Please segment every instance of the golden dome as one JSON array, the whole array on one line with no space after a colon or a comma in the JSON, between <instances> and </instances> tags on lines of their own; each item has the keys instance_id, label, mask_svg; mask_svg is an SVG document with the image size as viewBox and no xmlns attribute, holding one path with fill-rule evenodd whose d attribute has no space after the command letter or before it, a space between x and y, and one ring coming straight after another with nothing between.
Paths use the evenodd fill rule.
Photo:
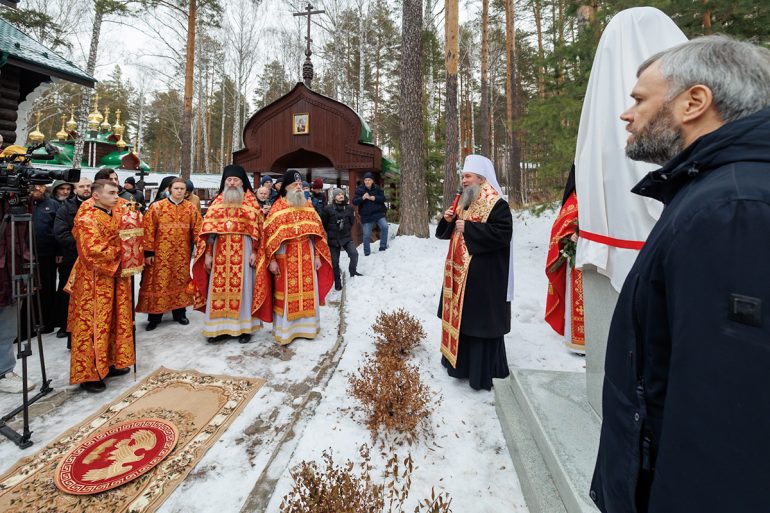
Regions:
<instances>
[{"instance_id":1,"label":"golden dome","mask_svg":"<svg viewBox=\"0 0 770 513\"><path fill-rule=\"evenodd\" d=\"M116 135L117 136L121 136L124 132L125 127L120 122L121 112L120 108L115 111L116 117L115 123L112 127L112 133Z\"/></svg>"},{"instance_id":2,"label":"golden dome","mask_svg":"<svg viewBox=\"0 0 770 513\"><path fill-rule=\"evenodd\" d=\"M36 112L36 129L28 134L28 141L35 143L43 142L45 139L45 135L40 131L39 126L41 114L40 112Z\"/></svg>"},{"instance_id":3,"label":"golden dome","mask_svg":"<svg viewBox=\"0 0 770 513\"><path fill-rule=\"evenodd\" d=\"M69 120L67 121L66 126L66 130L69 132L75 132L77 128L77 123L74 119L74 107L70 105L70 111L71 115Z\"/></svg>"},{"instance_id":4,"label":"golden dome","mask_svg":"<svg viewBox=\"0 0 770 513\"><path fill-rule=\"evenodd\" d=\"M121 133L118 140L116 143L117 148L121 151L122 151L127 147L127 143L123 140L123 137Z\"/></svg>"},{"instance_id":5,"label":"golden dome","mask_svg":"<svg viewBox=\"0 0 770 513\"><path fill-rule=\"evenodd\" d=\"M93 110L88 116L89 128L92 130L97 130L100 124L104 119L104 118L98 109L99 95L95 94L94 101Z\"/></svg>"},{"instance_id":6,"label":"golden dome","mask_svg":"<svg viewBox=\"0 0 770 513\"><path fill-rule=\"evenodd\" d=\"M62 125L60 131L56 133L56 136L59 141L65 141L69 137L69 133L65 130L66 120L66 115L61 115L61 121Z\"/></svg>"},{"instance_id":7,"label":"golden dome","mask_svg":"<svg viewBox=\"0 0 770 513\"><path fill-rule=\"evenodd\" d=\"M103 121L100 125L100 130L104 132L108 132L111 128L110 122L109 121L110 109L108 106L105 110L105 116Z\"/></svg>"}]
</instances>

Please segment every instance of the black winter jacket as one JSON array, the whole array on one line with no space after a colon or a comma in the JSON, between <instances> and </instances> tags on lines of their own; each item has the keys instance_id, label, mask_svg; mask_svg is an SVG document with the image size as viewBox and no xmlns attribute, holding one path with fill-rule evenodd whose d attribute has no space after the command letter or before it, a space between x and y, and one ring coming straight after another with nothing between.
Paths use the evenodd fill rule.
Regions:
<instances>
[{"instance_id":1,"label":"black winter jacket","mask_svg":"<svg viewBox=\"0 0 770 513\"><path fill-rule=\"evenodd\" d=\"M72 230L74 226L74 218L82 202L77 197L73 197L66 200L57 212L54 224L54 235L58 244L59 252L59 256L63 257L62 263L66 265L73 265L78 256L76 242L72 234Z\"/></svg>"},{"instance_id":2,"label":"black winter jacket","mask_svg":"<svg viewBox=\"0 0 770 513\"><path fill-rule=\"evenodd\" d=\"M770 276L770 108L702 136L660 170L651 173L634 188L635 193L662 201L666 205L625 281L611 322L606 357L600 446L590 495L601 511L609 513L754 513L770 509L770 400Z\"/></svg>"},{"instance_id":3,"label":"black winter jacket","mask_svg":"<svg viewBox=\"0 0 770 513\"><path fill-rule=\"evenodd\" d=\"M339 247L343 247L352 240L352 227L354 223L354 215L353 208L345 201L342 205L335 202L328 205L323 209L321 217L327 234L329 246Z\"/></svg>"},{"instance_id":4,"label":"black winter jacket","mask_svg":"<svg viewBox=\"0 0 770 513\"><path fill-rule=\"evenodd\" d=\"M362 223L373 223L384 217L386 213L385 198L383 190L377 184L373 184L371 189L367 189L363 184L357 187L352 203L359 207L359 213ZM375 196L375 200L364 200L362 196L366 193Z\"/></svg>"},{"instance_id":5,"label":"black winter jacket","mask_svg":"<svg viewBox=\"0 0 770 513\"><path fill-rule=\"evenodd\" d=\"M43 200L33 202L33 214L37 254L40 256L56 256L57 252L57 244L53 233L53 229L55 217L60 205L58 201L46 196Z\"/></svg>"}]
</instances>

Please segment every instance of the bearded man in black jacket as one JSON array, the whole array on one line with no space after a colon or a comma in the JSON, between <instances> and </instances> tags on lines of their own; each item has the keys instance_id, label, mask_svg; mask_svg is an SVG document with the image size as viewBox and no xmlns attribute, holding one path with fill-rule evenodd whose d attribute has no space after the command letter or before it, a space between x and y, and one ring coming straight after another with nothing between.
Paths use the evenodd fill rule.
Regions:
<instances>
[{"instance_id":1,"label":"bearded man in black jacket","mask_svg":"<svg viewBox=\"0 0 770 513\"><path fill-rule=\"evenodd\" d=\"M342 290L341 273L339 262L340 253L343 248L349 256L349 270L350 278L363 275L357 272L358 253L351 235L354 218L353 207L348 203L346 195L342 189L333 189L333 202L325 207L322 211L322 220L327 236L333 265L335 290Z\"/></svg>"},{"instance_id":2,"label":"bearded man in black jacket","mask_svg":"<svg viewBox=\"0 0 770 513\"><path fill-rule=\"evenodd\" d=\"M55 301L55 314L58 327L57 338L63 338L68 336L67 321L69 302L69 294L63 291L78 256L76 242L72 233L75 216L81 204L91 197L91 180L87 178L82 178L74 187L74 195L64 202L57 212L53 227L53 233L56 240L61 260L58 269L58 283Z\"/></svg>"},{"instance_id":3,"label":"bearded man in black jacket","mask_svg":"<svg viewBox=\"0 0 770 513\"><path fill-rule=\"evenodd\" d=\"M611 323L606 354L601 438L590 496L604 513L753 513L767 510L770 503L770 411L766 394L770 384L770 282L765 271L770 251L770 50L722 36L697 38L651 57L640 66L631 96L636 103L621 116L628 130L627 157L662 165L637 184L632 192L663 202L664 210L625 280Z\"/></svg>"}]
</instances>

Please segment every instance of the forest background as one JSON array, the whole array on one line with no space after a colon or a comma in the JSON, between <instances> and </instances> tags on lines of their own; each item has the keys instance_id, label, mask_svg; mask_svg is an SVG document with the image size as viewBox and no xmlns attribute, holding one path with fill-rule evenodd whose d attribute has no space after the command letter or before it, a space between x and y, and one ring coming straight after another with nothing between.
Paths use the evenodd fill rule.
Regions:
<instances>
[{"instance_id":1,"label":"forest background","mask_svg":"<svg viewBox=\"0 0 770 513\"><path fill-rule=\"evenodd\" d=\"M580 113L595 50L604 27L617 11L640 4L626 0L583 2L556 0L315 0L313 7L327 11L312 18L314 90L349 105L368 122L375 143L413 180L401 177L402 188L419 190L419 212L412 233L422 235L419 220L438 211L457 185L456 173L465 154L482 153L494 160L502 184L515 206L559 198L574 156ZM219 173L242 145L242 127L253 113L286 93L301 79L305 45L306 18L291 16L307 7L303 0L22 0L17 10L0 7L0 15L51 48L96 76L100 109L120 110L128 141L154 171L165 173ZM770 44L770 0L654 0L648 3L669 15L689 38L711 33L724 33L765 45ZM79 117L92 106L92 91L59 81L38 98L32 112L41 112L40 128L49 138L61 128L62 115ZM185 109L185 84L189 94Z\"/></svg>"}]
</instances>

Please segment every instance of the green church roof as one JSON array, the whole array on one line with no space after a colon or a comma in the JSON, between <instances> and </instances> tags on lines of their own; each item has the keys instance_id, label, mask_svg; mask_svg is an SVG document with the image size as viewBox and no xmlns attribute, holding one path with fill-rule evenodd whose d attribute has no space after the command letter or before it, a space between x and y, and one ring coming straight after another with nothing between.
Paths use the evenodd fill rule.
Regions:
<instances>
[{"instance_id":1,"label":"green church roof","mask_svg":"<svg viewBox=\"0 0 770 513\"><path fill-rule=\"evenodd\" d=\"M0 17L0 67L8 63L37 72L46 72L52 76L62 78L83 85L92 87L97 80L90 76L77 67L74 63L58 55L5 20Z\"/></svg>"}]
</instances>

